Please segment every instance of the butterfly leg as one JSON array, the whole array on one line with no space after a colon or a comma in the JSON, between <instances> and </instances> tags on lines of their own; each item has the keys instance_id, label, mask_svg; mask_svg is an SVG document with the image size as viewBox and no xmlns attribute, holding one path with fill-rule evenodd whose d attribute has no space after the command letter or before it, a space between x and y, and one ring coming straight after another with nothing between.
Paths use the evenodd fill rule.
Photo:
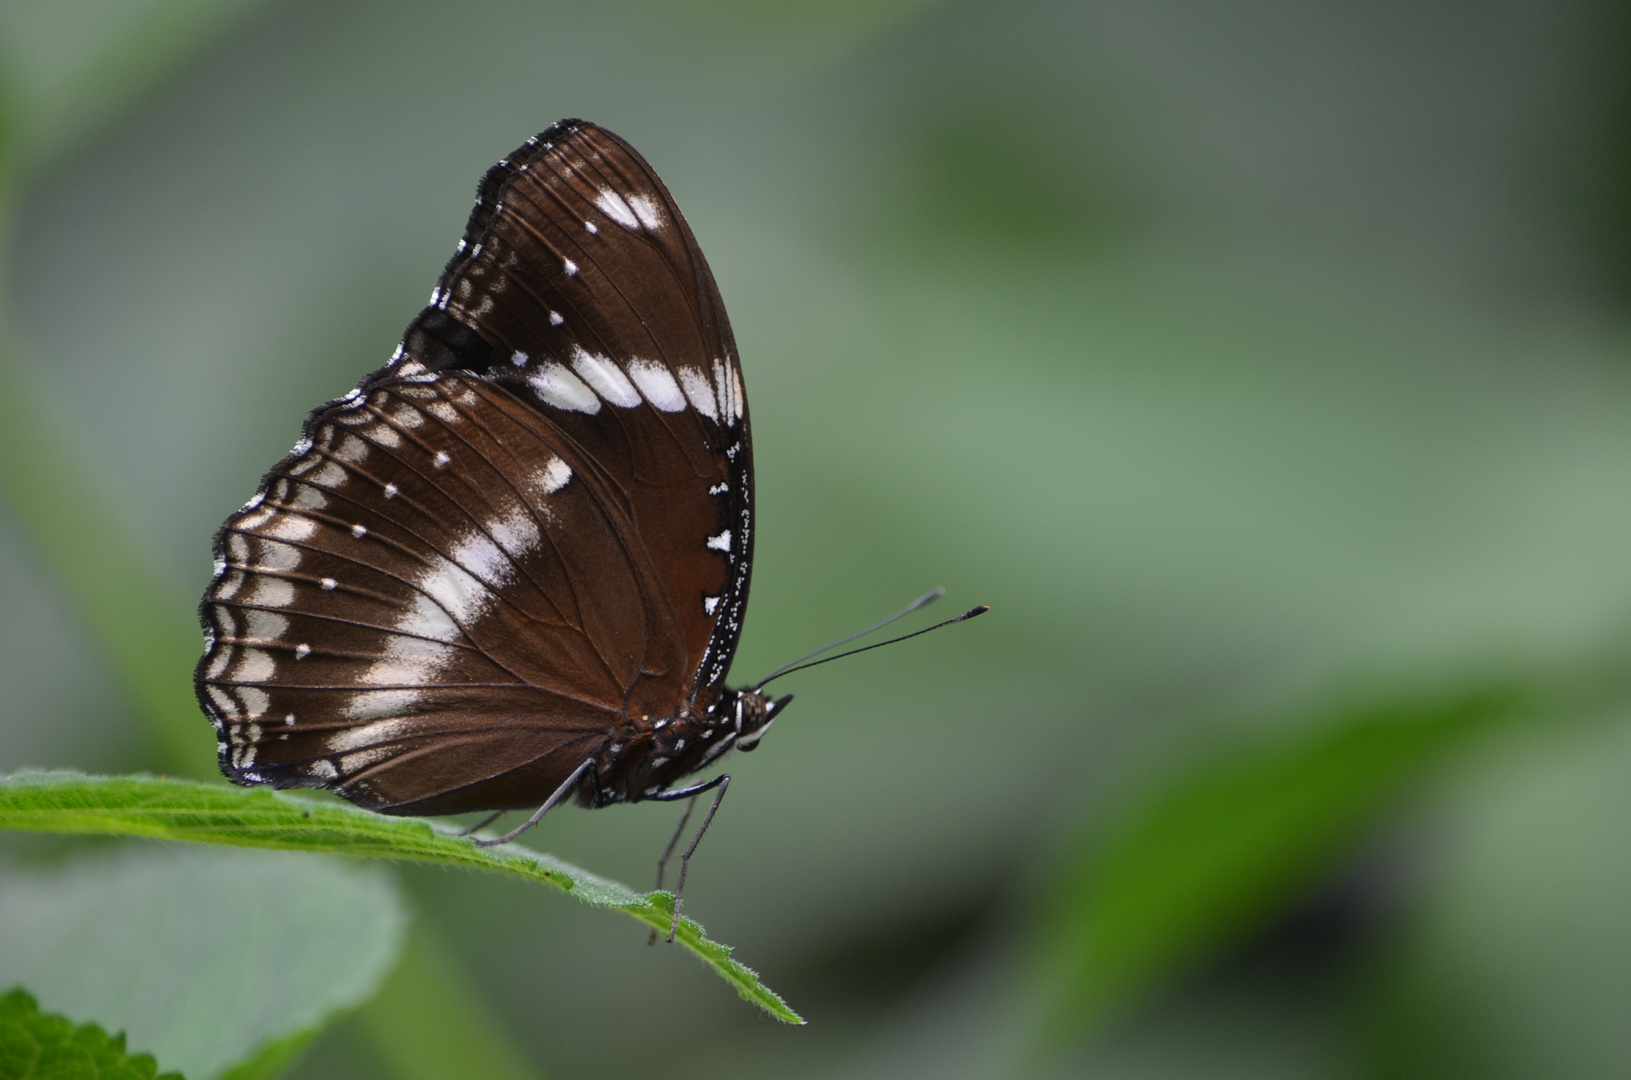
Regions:
<instances>
[{"instance_id":1,"label":"butterfly leg","mask_svg":"<svg viewBox=\"0 0 1631 1080\"><path fill-rule=\"evenodd\" d=\"M509 842L538 823L546 814L568 796L583 776L594 764L594 758L589 758L577 767L570 775L524 824L496 839L472 839L475 845L485 847L501 845Z\"/></svg>"},{"instance_id":2,"label":"butterfly leg","mask_svg":"<svg viewBox=\"0 0 1631 1080\"><path fill-rule=\"evenodd\" d=\"M663 888L666 866L695 808L696 796L692 795L686 803L686 807L671 837L658 860L655 889L659 891Z\"/></svg>"},{"instance_id":3,"label":"butterfly leg","mask_svg":"<svg viewBox=\"0 0 1631 1080\"><path fill-rule=\"evenodd\" d=\"M665 792L649 797L655 801L676 801L683 798L692 798L708 790L718 788L706 815L695 836L681 857L681 868L676 888L672 922L667 939L669 943L673 942L677 929L689 861L710 825L716 813L730 782L730 774L722 774L709 781L676 791ZM659 865L659 874L672 849L672 840ZM689 808L681 823L682 829L689 812ZM675 840L680 835L676 829Z\"/></svg>"},{"instance_id":4,"label":"butterfly leg","mask_svg":"<svg viewBox=\"0 0 1631 1080\"><path fill-rule=\"evenodd\" d=\"M459 831L453 835L462 837L467 836L479 831L489 825L505 812L501 810L493 812L479 822L465 829Z\"/></svg>"},{"instance_id":5,"label":"butterfly leg","mask_svg":"<svg viewBox=\"0 0 1631 1080\"><path fill-rule=\"evenodd\" d=\"M696 796L692 795L687 802L684 812L658 860L655 890L662 891L667 862L671 856L695 808ZM657 938L657 930L653 929L648 939L647 945L653 945Z\"/></svg>"}]
</instances>

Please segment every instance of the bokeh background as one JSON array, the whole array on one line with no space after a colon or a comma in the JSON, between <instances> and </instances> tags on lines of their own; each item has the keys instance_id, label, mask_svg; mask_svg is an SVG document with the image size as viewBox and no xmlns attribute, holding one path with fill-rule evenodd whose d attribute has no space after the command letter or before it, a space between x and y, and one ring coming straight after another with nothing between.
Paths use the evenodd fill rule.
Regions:
<instances>
[{"instance_id":1,"label":"bokeh background","mask_svg":"<svg viewBox=\"0 0 1631 1080\"><path fill-rule=\"evenodd\" d=\"M210 3L192 0L8 0L0 9L5 264L0 487L0 767L207 770L213 736L190 702L191 608L209 576L209 535L296 437L302 416L388 357L460 235L477 179L493 161L560 116L592 118L633 142L665 177L707 253L733 317L752 399L761 519L739 683L942 584L955 605L992 604L979 622L787 679L800 702L748 759L692 868L686 909L811 1021L798 1029L762 1017L679 949L649 948L634 924L523 885L426 869L395 869L419 937L499 1055L488 1076L1624 1077L1631 1069L1631 241L1631 23L1619 5L1560 0L1399 5L1015 0ZM392 1016L458 1014L407 976L327 1030L289 1073L301 1078L425 1076L426 1062L393 1050ZM675 812L645 805L552 816L529 843L643 888ZM0 851L12 876L77 857L85 845L11 841Z\"/></svg>"}]
</instances>

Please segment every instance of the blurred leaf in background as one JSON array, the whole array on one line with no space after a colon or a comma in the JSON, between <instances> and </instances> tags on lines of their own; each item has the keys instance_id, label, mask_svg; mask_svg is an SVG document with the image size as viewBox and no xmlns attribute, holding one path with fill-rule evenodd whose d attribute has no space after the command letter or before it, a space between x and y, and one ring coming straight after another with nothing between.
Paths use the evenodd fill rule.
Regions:
<instances>
[{"instance_id":1,"label":"blurred leaf in background","mask_svg":"<svg viewBox=\"0 0 1631 1080\"><path fill-rule=\"evenodd\" d=\"M379 871L292 853L254 853L145 845L81 857L47 871L8 866L0 886L0 984L26 987L48 1013L94 1018L110 1031L123 1031L132 1045L196 1080L224 1076L276 1075L339 1011L348 1011L370 998L395 962L407 917L391 881Z\"/></svg>"},{"instance_id":2,"label":"blurred leaf in background","mask_svg":"<svg viewBox=\"0 0 1631 1080\"><path fill-rule=\"evenodd\" d=\"M1310 725L1315 732L1217 756L1172 783L1109 835L1095 838L1087 850L1066 859L1049 914L1040 920L1038 964L1057 996L1050 1009L1054 1037L1104 1024L1106 1009L1126 1009L1182 969L1213 956L1264 922L1265 913L1287 909L1338 868L1409 782L1497 726L1540 710L1534 696L1514 686L1494 686L1452 696L1428 696L1343 711Z\"/></svg>"},{"instance_id":3,"label":"blurred leaf in background","mask_svg":"<svg viewBox=\"0 0 1631 1080\"><path fill-rule=\"evenodd\" d=\"M4 87L7 172L32 173L67 155L110 125L127 117L138 105L190 67L193 59L239 26L258 0L10 0L0 11L0 86Z\"/></svg>"}]
</instances>

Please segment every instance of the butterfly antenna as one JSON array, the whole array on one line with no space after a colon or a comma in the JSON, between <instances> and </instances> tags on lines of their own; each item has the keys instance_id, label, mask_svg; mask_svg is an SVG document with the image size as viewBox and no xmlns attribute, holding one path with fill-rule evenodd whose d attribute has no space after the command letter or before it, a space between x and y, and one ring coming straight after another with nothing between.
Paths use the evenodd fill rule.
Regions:
<instances>
[{"instance_id":1,"label":"butterfly antenna","mask_svg":"<svg viewBox=\"0 0 1631 1080\"><path fill-rule=\"evenodd\" d=\"M756 684L753 689L757 690L772 680L813 658L856 639L863 637L937 601L946 594L944 587L938 587L917 598L904 608L888 617L864 629L847 635L820 647L780 666Z\"/></svg>"},{"instance_id":2,"label":"butterfly antenna","mask_svg":"<svg viewBox=\"0 0 1631 1080\"><path fill-rule=\"evenodd\" d=\"M914 638L938 629L974 618L990 610L989 605L980 605L952 618L918 631L806 663L796 661L779 669L754 686L753 690L758 690L772 680L794 672L808 669L815 666ZM814 656L878 628L933 600L920 600L911 607L881 624L840 640L807 656ZM931 598L937 598L944 590L936 590Z\"/></svg>"}]
</instances>

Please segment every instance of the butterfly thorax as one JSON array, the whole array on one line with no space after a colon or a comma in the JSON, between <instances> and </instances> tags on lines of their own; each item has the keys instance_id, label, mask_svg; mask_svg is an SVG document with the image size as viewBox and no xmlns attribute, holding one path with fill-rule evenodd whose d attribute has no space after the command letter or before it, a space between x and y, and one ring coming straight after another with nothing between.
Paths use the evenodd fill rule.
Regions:
<instances>
[{"instance_id":1,"label":"butterfly thorax","mask_svg":"<svg viewBox=\"0 0 1631 1080\"><path fill-rule=\"evenodd\" d=\"M658 795L686 776L710 766L734 748L746 752L756 748L780 707L755 690L725 690L708 709L683 709L677 716L664 718L641 717L630 722L613 737L596 757L597 776L585 780L578 793L581 806L602 806L617 802L635 802Z\"/></svg>"}]
</instances>

